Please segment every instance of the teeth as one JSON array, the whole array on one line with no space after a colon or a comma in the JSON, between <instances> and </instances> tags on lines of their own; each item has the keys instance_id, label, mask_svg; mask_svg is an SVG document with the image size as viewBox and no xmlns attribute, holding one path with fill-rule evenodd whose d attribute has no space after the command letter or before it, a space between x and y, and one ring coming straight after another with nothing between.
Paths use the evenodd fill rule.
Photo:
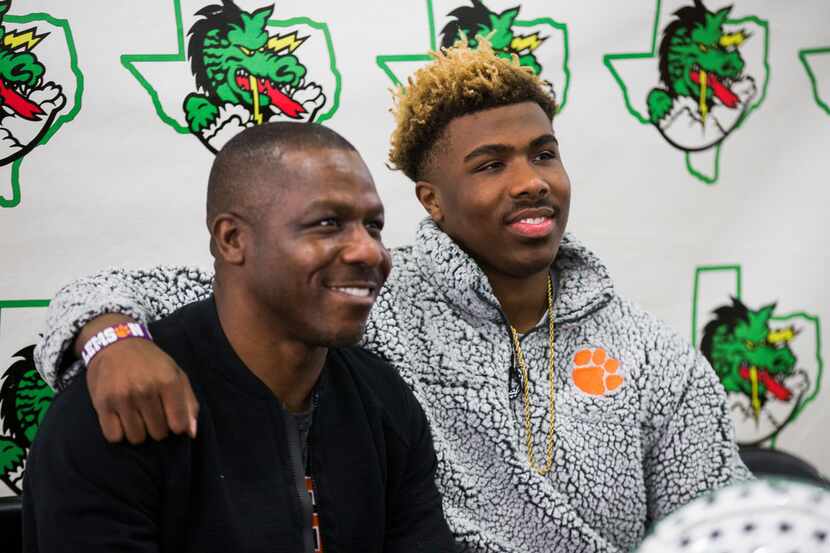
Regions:
<instances>
[{"instance_id":1,"label":"teeth","mask_svg":"<svg viewBox=\"0 0 830 553\"><path fill-rule=\"evenodd\" d=\"M519 221L520 223L531 224L541 224L546 221L546 217L536 217L534 218L526 218L522 219Z\"/></svg>"},{"instance_id":2,"label":"teeth","mask_svg":"<svg viewBox=\"0 0 830 553\"><path fill-rule=\"evenodd\" d=\"M370 294L370 288L348 287L334 287L333 289L337 291L351 296L360 297L368 297Z\"/></svg>"}]
</instances>

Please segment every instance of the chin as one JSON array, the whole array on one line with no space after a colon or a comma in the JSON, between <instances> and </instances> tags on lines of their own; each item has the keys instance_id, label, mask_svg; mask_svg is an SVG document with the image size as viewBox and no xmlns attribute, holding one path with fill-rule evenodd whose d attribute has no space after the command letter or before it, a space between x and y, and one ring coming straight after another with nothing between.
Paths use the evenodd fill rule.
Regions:
<instances>
[{"instance_id":1,"label":"chin","mask_svg":"<svg viewBox=\"0 0 830 553\"><path fill-rule=\"evenodd\" d=\"M322 345L326 347L345 347L357 345L363 336L365 327L365 321L359 325L343 325L326 333Z\"/></svg>"},{"instance_id":2,"label":"chin","mask_svg":"<svg viewBox=\"0 0 830 553\"><path fill-rule=\"evenodd\" d=\"M559 240L554 248L547 244L545 248L534 249L530 251L522 252L518 252L510 259L505 261L505 265L509 274L513 274L518 277L523 277L530 276L549 269L552 266L558 250Z\"/></svg>"}]
</instances>

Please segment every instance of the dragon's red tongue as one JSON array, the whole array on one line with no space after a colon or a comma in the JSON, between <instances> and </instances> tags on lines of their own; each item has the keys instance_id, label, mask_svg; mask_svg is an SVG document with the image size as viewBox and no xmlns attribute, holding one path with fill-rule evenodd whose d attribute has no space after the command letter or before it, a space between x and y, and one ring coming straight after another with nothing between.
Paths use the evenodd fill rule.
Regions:
<instances>
[{"instance_id":1,"label":"dragon's red tongue","mask_svg":"<svg viewBox=\"0 0 830 553\"><path fill-rule=\"evenodd\" d=\"M289 117L299 119L306 111L301 104L284 94L278 89L272 85L270 81L265 80L263 84L260 80L260 86L263 86L264 91L268 96L273 104Z\"/></svg>"},{"instance_id":2,"label":"dragon's red tongue","mask_svg":"<svg viewBox=\"0 0 830 553\"><path fill-rule=\"evenodd\" d=\"M7 87L4 81L0 80L0 97L3 101L3 103L23 118L34 121L39 120L39 116L45 113L38 105L17 93L14 89Z\"/></svg>"},{"instance_id":3,"label":"dragon's red tongue","mask_svg":"<svg viewBox=\"0 0 830 553\"><path fill-rule=\"evenodd\" d=\"M272 104L281 110L287 116L298 120L306 111L302 105L283 93L277 88L268 79L260 78L257 81L260 92L266 94L270 99ZM236 79L239 86L245 90L250 91L251 85L248 77L237 75Z\"/></svg>"},{"instance_id":4,"label":"dragon's red tongue","mask_svg":"<svg viewBox=\"0 0 830 553\"><path fill-rule=\"evenodd\" d=\"M784 401L789 401L792 395L792 391L777 381L765 370L758 370L758 378L766 387L769 392L778 399ZM742 366L739 371L741 377L748 380L750 379L750 371L748 367Z\"/></svg>"},{"instance_id":5,"label":"dragon's red tongue","mask_svg":"<svg viewBox=\"0 0 830 553\"><path fill-rule=\"evenodd\" d=\"M707 71L707 85L712 88L714 94L726 107L733 108L737 107L739 100L738 96L721 83L715 74ZM700 76L698 71L690 71L690 77L695 84L700 84Z\"/></svg>"}]
</instances>

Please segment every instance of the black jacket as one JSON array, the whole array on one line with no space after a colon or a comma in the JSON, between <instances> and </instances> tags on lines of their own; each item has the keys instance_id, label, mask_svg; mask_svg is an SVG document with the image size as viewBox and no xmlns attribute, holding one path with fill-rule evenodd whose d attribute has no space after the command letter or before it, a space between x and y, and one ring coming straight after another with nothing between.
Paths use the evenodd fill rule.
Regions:
<instances>
[{"instance_id":1,"label":"black jacket","mask_svg":"<svg viewBox=\"0 0 830 553\"><path fill-rule=\"evenodd\" d=\"M309 514L301 493L303 480L292 443L300 444L296 434L286 428L287 415L269 389L237 358L221 329L212 299L189 305L150 327L156 341L187 372L200 403L197 439L174 437L137 446L105 443L83 377L57 397L44 420L30 452L24 488L24 539L27 552L65 551L274 552L299 553L308 549ZM417 401L392 367L360 348L331 349L318 384L318 401L309 438L310 467L316 486L324 552L439 552L452 550L452 538L443 516L440 496L433 480L436 460L426 419Z\"/></svg>"}]
</instances>

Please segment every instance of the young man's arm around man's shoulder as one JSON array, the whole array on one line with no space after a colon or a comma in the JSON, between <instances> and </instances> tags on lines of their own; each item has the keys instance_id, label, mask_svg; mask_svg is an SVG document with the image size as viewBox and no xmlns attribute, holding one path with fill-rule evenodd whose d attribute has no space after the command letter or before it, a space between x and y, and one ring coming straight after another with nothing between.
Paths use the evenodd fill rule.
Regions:
<instances>
[{"instance_id":1,"label":"young man's arm around man's shoulder","mask_svg":"<svg viewBox=\"0 0 830 553\"><path fill-rule=\"evenodd\" d=\"M194 267L180 266L159 266L154 268L133 270L117 269L105 270L79 279L64 286L50 303L45 332L35 351L35 363L43 379L54 389L61 390L78 376L80 367L72 351L75 340L85 326L99 316L106 314L118 314L138 322L147 323L155 321L191 302L203 299L212 293L212 273Z\"/></svg>"}]
</instances>

